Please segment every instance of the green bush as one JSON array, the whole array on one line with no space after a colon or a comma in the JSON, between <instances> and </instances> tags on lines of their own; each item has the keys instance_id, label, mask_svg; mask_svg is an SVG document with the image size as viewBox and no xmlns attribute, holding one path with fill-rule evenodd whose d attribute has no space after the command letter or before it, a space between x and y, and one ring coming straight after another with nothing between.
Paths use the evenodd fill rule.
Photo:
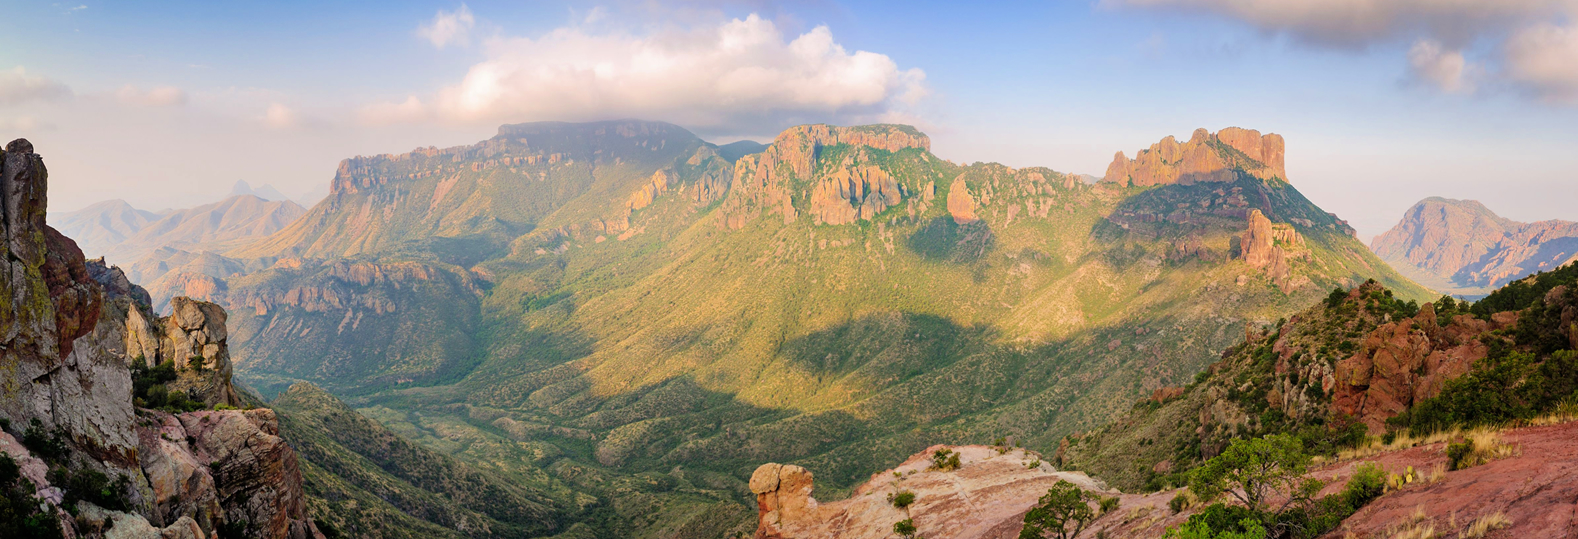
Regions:
<instances>
[{"instance_id":1,"label":"green bush","mask_svg":"<svg viewBox=\"0 0 1578 539\"><path fill-rule=\"evenodd\" d=\"M1372 462L1366 462L1358 466L1346 485L1341 495L1343 500L1351 510L1357 510L1380 496L1384 493L1388 474L1380 464Z\"/></svg>"},{"instance_id":2,"label":"green bush","mask_svg":"<svg viewBox=\"0 0 1578 539\"><path fill-rule=\"evenodd\" d=\"M0 537L23 539L61 538L61 532L53 515L40 510L41 502L32 495L34 489L32 484L21 476L20 469L16 462L6 453L0 451Z\"/></svg>"},{"instance_id":3,"label":"green bush","mask_svg":"<svg viewBox=\"0 0 1578 539\"><path fill-rule=\"evenodd\" d=\"M893 531L900 536L907 539L916 537L917 529L913 522L913 519L905 519L894 524Z\"/></svg>"},{"instance_id":4,"label":"green bush","mask_svg":"<svg viewBox=\"0 0 1578 539\"><path fill-rule=\"evenodd\" d=\"M68 451L67 436L64 430L59 427L52 430L46 429L38 418L34 418L24 433L22 443L35 456L49 462L56 462L67 456Z\"/></svg>"},{"instance_id":5,"label":"green bush","mask_svg":"<svg viewBox=\"0 0 1578 539\"><path fill-rule=\"evenodd\" d=\"M1105 497L1100 500L1099 505L1100 514L1106 514L1116 510L1119 508L1120 502L1119 498L1115 497Z\"/></svg>"},{"instance_id":6,"label":"green bush","mask_svg":"<svg viewBox=\"0 0 1578 539\"><path fill-rule=\"evenodd\" d=\"M1090 506L1090 502L1096 501L1097 496L1065 480L1059 480L1024 517L1024 525L1019 535L1019 539L1072 539L1078 536L1097 516Z\"/></svg>"},{"instance_id":7,"label":"green bush","mask_svg":"<svg viewBox=\"0 0 1578 539\"><path fill-rule=\"evenodd\" d=\"M50 482L62 489L64 496L64 506L73 507L79 502L85 501L106 509L117 511L129 511L133 508L129 498L131 487L129 478L123 475L117 475L114 480L102 472L90 469L82 469L74 471L62 467L58 467L50 471Z\"/></svg>"},{"instance_id":8,"label":"green bush","mask_svg":"<svg viewBox=\"0 0 1578 539\"><path fill-rule=\"evenodd\" d=\"M165 384L177 379L178 375L173 361L168 360L153 367L148 367L141 361L134 361L132 369L134 404L140 407L162 410L171 413L187 412L206 409L204 402L191 400L183 391L169 391ZM200 358L194 357L194 365L201 363Z\"/></svg>"},{"instance_id":9,"label":"green bush","mask_svg":"<svg viewBox=\"0 0 1578 539\"><path fill-rule=\"evenodd\" d=\"M931 469L941 471L950 471L957 470L961 465L959 454L947 448L942 448L933 453Z\"/></svg>"},{"instance_id":10,"label":"green bush","mask_svg":"<svg viewBox=\"0 0 1578 539\"><path fill-rule=\"evenodd\" d=\"M1446 453L1449 459L1449 470L1455 470L1461 469L1463 462L1473 452L1474 446L1472 440L1466 440L1458 442L1450 443L1446 449Z\"/></svg>"},{"instance_id":11,"label":"green bush","mask_svg":"<svg viewBox=\"0 0 1578 539\"><path fill-rule=\"evenodd\" d=\"M916 497L914 493L907 490L903 490L889 496L889 501L894 507L902 509L906 508L914 502Z\"/></svg>"}]
</instances>

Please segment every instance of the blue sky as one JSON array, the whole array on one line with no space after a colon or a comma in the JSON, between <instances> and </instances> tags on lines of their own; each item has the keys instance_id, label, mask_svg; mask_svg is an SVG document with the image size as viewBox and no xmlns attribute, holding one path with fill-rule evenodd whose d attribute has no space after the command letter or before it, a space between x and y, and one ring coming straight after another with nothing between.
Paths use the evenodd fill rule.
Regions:
<instances>
[{"instance_id":1,"label":"blue sky","mask_svg":"<svg viewBox=\"0 0 1578 539\"><path fill-rule=\"evenodd\" d=\"M1130 155L1164 136L1236 125L1285 135L1290 180L1312 199L1373 235L1392 225L1409 205L1426 196L1476 198L1511 219L1578 219L1578 150L1578 40L1572 0L1510 0L1481 4L1442 0L1125 0L979 3L937 2L688 2L167 2L163 3L31 2L4 8L14 23L0 38L0 136L28 136L52 167L51 209L66 212L106 198L123 198L147 210L216 201L238 178L296 195L324 189L342 157L476 142L506 122L631 116L676 122L711 140L767 139L784 127L803 121L915 123L933 137L935 153L958 162L991 161L1100 175L1117 150Z\"/></svg>"}]
</instances>

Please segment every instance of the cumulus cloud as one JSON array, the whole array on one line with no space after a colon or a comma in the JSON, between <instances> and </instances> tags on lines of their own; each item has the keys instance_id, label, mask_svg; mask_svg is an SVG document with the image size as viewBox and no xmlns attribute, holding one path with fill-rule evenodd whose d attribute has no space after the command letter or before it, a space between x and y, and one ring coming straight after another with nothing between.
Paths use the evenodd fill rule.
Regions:
<instances>
[{"instance_id":1,"label":"cumulus cloud","mask_svg":"<svg viewBox=\"0 0 1578 539\"><path fill-rule=\"evenodd\" d=\"M466 5L462 4L457 10L450 12L439 10L435 16L430 22L419 27L416 34L428 40L435 48L442 49L451 44L458 44L463 45L469 43L469 34L475 23L475 19L472 13Z\"/></svg>"},{"instance_id":2,"label":"cumulus cloud","mask_svg":"<svg viewBox=\"0 0 1578 539\"><path fill-rule=\"evenodd\" d=\"M493 123L542 119L573 120L619 117L635 117L670 120L696 127L727 131L765 120L816 118L828 120L891 117L895 109L910 105L927 95L924 71L900 68L888 56L874 52L845 50L824 25L789 40L773 22L754 15L692 30L663 32L642 36L614 33L588 33L577 27L559 28L539 38L507 38L490 41L485 60L471 67L461 82L445 87L425 102L411 96L401 103L378 104L363 109L363 119L376 123L434 117L445 121Z\"/></svg>"},{"instance_id":3,"label":"cumulus cloud","mask_svg":"<svg viewBox=\"0 0 1578 539\"><path fill-rule=\"evenodd\" d=\"M1526 87L1542 98L1550 101L1568 103L1578 103L1578 28L1557 26L1553 24L1540 24L1521 30L1505 43L1506 69L1508 76Z\"/></svg>"},{"instance_id":4,"label":"cumulus cloud","mask_svg":"<svg viewBox=\"0 0 1578 539\"><path fill-rule=\"evenodd\" d=\"M1416 42L1408 53L1408 58L1413 75L1418 79L1427 82L1448 93L1471 93L1475 89L1470 76L1470 72L1473 66L1467 62L1460 50L1446 50L1440 42L1428 39L1421 39Z\"/></svg>"},{"instance_id":5,"label":"cumulus cloud","mask_svg":"<svg viewBox=\"0 0 1578 539\"><path fill-rule=\"evenodd\" d=\"M179 88L168 86L155 87L145 91L133 85L127 84L115 92L115 99L124 104L139 106L156 107L163 107L183 105L188 101L187 94Z\"/></svg>"},{"instance_id":6,"label":"cumulus cloud","mask_svg":"<svg viewBox=\"0 0 1578 539\"><path fill-rule=\"evenodd\" d=\"M1502 29L1508 24L1560 15L1572 8L1573 0L1102 0L1101 5L1111 7L1161 8L1209 13L1241 20L1267 31L1286 33L1301 40L1332 45L1359 46L1393 38L1404 32L1425 32L1452 43L1461 43L1487 32Z\"/></svg>"},{"instance_id":7,"label":"cumulus cloud","mask_svg":"<svg viewBox=\"0 0 1578 539\"><path fill-rule=\"evenodd\" d=\"M19 66L7 71L0 71L0 105L12 105L37 100L47 100L71 96L72 91L67 86L57 81L38 75L29 74L24 67Z\"/></svg>"}]
</instances>

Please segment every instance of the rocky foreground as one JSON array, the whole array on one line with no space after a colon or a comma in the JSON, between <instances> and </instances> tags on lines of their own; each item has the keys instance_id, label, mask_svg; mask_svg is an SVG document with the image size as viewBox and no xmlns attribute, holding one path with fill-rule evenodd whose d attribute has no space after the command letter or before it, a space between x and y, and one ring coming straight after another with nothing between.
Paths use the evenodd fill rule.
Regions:
<instances>
[{"instance_id":1,"label":"rocky foreground","mask_svg":"<svg viewBox=\"0 0 1578 539\"><path fill-rule=\"evenodd\" d=\"M130 283L120 269L85 259L73 241L45 225L47 171L28 141L19 139L5 146L0 173L0 202L5 216L0 236L6 251L0 265L0 372L5 373L0 389L0 453L16 464L21 479L3 486L27 498L21 506L35 515L9 515L5 530L24 525L32 534L114 538L323 537L306 517L301 475L295 453L278 435L278 424L271 409L236 409L244 403L231 383L225 310L213 304L175 297L171 317L155 317L147 291Z\"/></svg>"},{"instance_id":2,"label":"rocky foreground","mask_svg":"<svg viewBox=\"0 0 1578 539\"><path fill-rule=\"evenodd\" d=\"M1169 490L1147 494L1121 494L1079 472L1055 471L1033 454L1017 449L1000 454L989 446L934 446L863 484L847 499L822 503L812 497L812 472L793 465L767 464L757 469L749 485L758 498L760 520L756 539L833 539L893 537L893 523L911 518L919 536L931 539L1012 539L1017 538L1025 515L1053 483L1063 479L1102 497L1118 497L1118 508L1099 516L1080 537L1159 538L1186 521L1196 510L1173 511L1168 504L1181 491ZM1447 471L1446 441L1416 445L1406 443L1357 458L1336 461L1314 467L1307 476L1327 482L1321 496L1338 493L1361 463L1377 462L1390 474L1415 478L1368 504L1324 537L1387 538L1406 528L1435 530L1429 537L1458 538L1474 522L1498 517L1505 523L1480 537L1490 538L1572 537L1578 530L1578 443L1578 421L1512 429L1499 434L1512 455L1467 469ZM962 467L952 471L929 469L936 449L950 449L960 453ZM913 491L916 500L906 509L895 508L888 496L900 491Z\"/></svg>"}]
</instances>

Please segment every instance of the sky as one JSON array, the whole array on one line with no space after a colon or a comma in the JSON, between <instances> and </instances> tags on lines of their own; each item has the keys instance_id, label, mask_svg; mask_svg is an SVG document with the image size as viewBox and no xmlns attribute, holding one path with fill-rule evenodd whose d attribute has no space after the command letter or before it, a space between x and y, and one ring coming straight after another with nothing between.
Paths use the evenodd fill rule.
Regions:
<instances>
[{"instance_id":1,"label":"sky","mask_svg":"<svg viewBox=\"0 0 1578 539\"><path fill-rule=\"evenodd\" d=\"M491 137L504 122L636 118L674 122L711 141L768 140L785 127L808 122L913 124L932 136L934 153L957 162L991 161L1101 176L1117 151L1130 155L1169 134L1186 139L1195 128L1246 127L1285 136L1289 181L1316 203L1355 224L1363 239L1391 227L1409 206L1428 195L1479 200L1506 217L1526 221L1578 218L1578 0L1086 0L1007 2L693 0L400 2L67 2L0 0L10 25L0 36L0 138L28 137L51 169L50 210L63 213L116 197L143 209L180 208L219 200L239 179L299 197L322 196L341 158L467 144Z\"/></svg>"}]
</instances>

